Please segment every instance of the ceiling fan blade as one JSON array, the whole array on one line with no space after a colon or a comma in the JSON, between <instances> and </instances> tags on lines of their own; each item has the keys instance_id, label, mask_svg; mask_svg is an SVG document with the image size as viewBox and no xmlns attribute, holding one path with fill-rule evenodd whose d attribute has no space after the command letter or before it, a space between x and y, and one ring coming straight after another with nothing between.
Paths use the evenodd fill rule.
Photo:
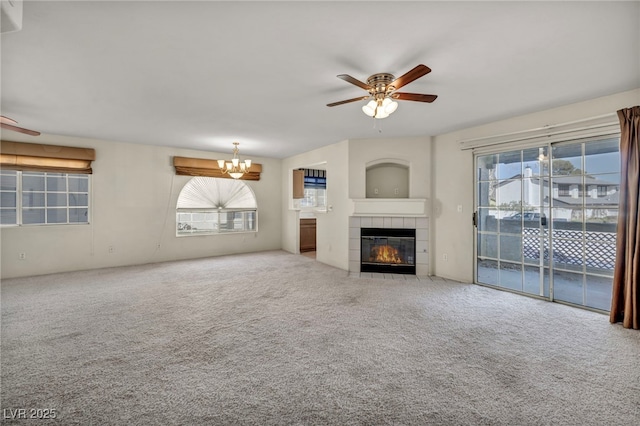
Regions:
<instances>
[{"instance_id":1,"label":"ceiling fan blade","mask_svg":"<svg viewBox=\"0 0 640 426\"><path fill-rule=\"evenodd\" d=\"M432 71L430 68L424 65L420 64L414 68L398 78L389 84L389 85L394 87L396 90L427 74Z\"/></svg>"},{"instance_id":2,"label":"ceiling fan blade","mask_svg":"<svg viewBox=\"0 0 640 426\"><path fill-rule=\"evenodd\" d=\"M360 97L354 98L332 103L326 105L329 107L331 107L340 105L353 102L364 100L369 98L371 96L362 96Z\"/></svg>"},{"instance_id":3,"label":"ceiling fan blade","mask_svg":"<svg viewBox=\"0 0 640 426\"><path fill-rule=\"evenodd\" d=\"M359 87L367 91L371 89L371 87L367 84L359 80L358 80L351 76L346 74L339 74L341 75L337 75L337 77L342 79Z\"/></svg>"},{"instance_id":4,"label":"ceiling fan blade","mask_svg":"<svg viewBox=\"0 0 640 426\"><path fill-rule=\"evenodd\" d=\"M17 121L14 120L5 116L1 116L0 114L0 122L3 123L11 124L16 125L18 124Z\"/></svg>"},{"instance_id":5,"label":"ceiling fan blade","mask_svg":"<svg viewBox=\"0 0 640 426\"><path fill-rule=\"evenodd\" d=\"M3 128L7 129L33 136L37 136L40 135L40 132L35 131L15 126L4 122L5 121L0 121L0 127Z\"/></svg>"},{"instance_id":6,"label":"ceiling fan blade","mask_svg":"<svg viewBox=\"0 0 640 426\"><path fill-rule=\"evenodd\" d=\"M437 95L422 94L410 93L400 92L396 92L391 95L392 98L402 100L417 101L422 102L426 102L430 103L436 100Z\"/></svg>"}]
</instances>

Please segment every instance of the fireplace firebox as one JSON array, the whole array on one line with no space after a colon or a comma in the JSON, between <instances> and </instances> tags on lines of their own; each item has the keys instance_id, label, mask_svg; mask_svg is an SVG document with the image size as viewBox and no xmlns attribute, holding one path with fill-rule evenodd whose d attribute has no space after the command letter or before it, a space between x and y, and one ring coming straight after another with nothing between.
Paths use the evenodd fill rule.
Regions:
<instances>
[{"instance_id":1,"label":"fireplace firebox","mask_svg":"<svg viewBox=\"0 0 640 426\"><path fill-rule=\"evenodd\" d=\"M416 233L415 229L361 228L361 272L393 273L398 274L416 274L415 258L416 254L415 247Z\"/></svg>"}]
</instances>

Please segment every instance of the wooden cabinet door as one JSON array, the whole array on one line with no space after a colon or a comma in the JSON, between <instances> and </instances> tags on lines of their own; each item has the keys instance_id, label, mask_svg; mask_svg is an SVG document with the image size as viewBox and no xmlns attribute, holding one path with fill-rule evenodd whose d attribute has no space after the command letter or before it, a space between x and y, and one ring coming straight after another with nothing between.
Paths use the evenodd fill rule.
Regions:
<instances>
[{"instance_id":1,"label":"wooden cabinet door","mask_svg":"<svg viewBox=\"0 0 640 426\"><path fill-rule=\"evenodd\" d=\"M316 219L300 219L300 252L312 251L316 251Z\"/></svg>"},{"instance_id":2,"label":"wooden cabinet door","mask_svg":"<svg viewBox=\"0 0 640 426\"><path fill-rule=\"evenodd\" d=\"M304 170L293 170L293 199L299 199L304 198Z\"/></svg>"}]
</instances>

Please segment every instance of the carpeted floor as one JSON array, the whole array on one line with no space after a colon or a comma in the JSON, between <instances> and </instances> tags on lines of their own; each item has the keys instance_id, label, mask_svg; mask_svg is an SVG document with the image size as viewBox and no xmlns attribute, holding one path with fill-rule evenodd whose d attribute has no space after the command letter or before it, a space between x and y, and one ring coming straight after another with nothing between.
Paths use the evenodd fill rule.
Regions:
<instances>
[{"instance_id":1,"label":"carpeted floor","mask_svg":"<svg viewBox=\"0 0 640 426\"><path fill-rule=\"evenodd\" d=\"M305 257L274 251L261 253L4 280L1 289L1 349L3 422L7 424L158 425L256 424L407 425L632 425L640 419L640 332L609 324L607 316L482 287L434 278L420 281L402 281L358 278ZM44 409L55 409L55 421L11 420L23 408L28 416Z\"/></svg>"}]
</instances>

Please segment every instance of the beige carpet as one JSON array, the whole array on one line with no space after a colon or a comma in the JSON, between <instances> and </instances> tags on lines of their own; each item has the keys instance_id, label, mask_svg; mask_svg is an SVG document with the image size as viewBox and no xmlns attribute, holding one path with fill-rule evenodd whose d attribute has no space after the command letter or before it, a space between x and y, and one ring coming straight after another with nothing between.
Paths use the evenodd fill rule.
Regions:
<instances>
[{"instance_id":1,"label":"beige carpet","mask_svg":"<svg viewBox=\"0 0 640 426\"><path fill-rule=\"evenodd\" d=\"M357 278L303 256L274 251L270 252L6 280L2 282L1 366L2 373L1 401L4 417L18 409L54 409L58 419L46 422L3 419L5 424L158 425L256 424L409 425L632 425L640 418L640 333L610 324L604 315L472 285L437 279L402 281Z\"/></svg>"}]
</instances>

